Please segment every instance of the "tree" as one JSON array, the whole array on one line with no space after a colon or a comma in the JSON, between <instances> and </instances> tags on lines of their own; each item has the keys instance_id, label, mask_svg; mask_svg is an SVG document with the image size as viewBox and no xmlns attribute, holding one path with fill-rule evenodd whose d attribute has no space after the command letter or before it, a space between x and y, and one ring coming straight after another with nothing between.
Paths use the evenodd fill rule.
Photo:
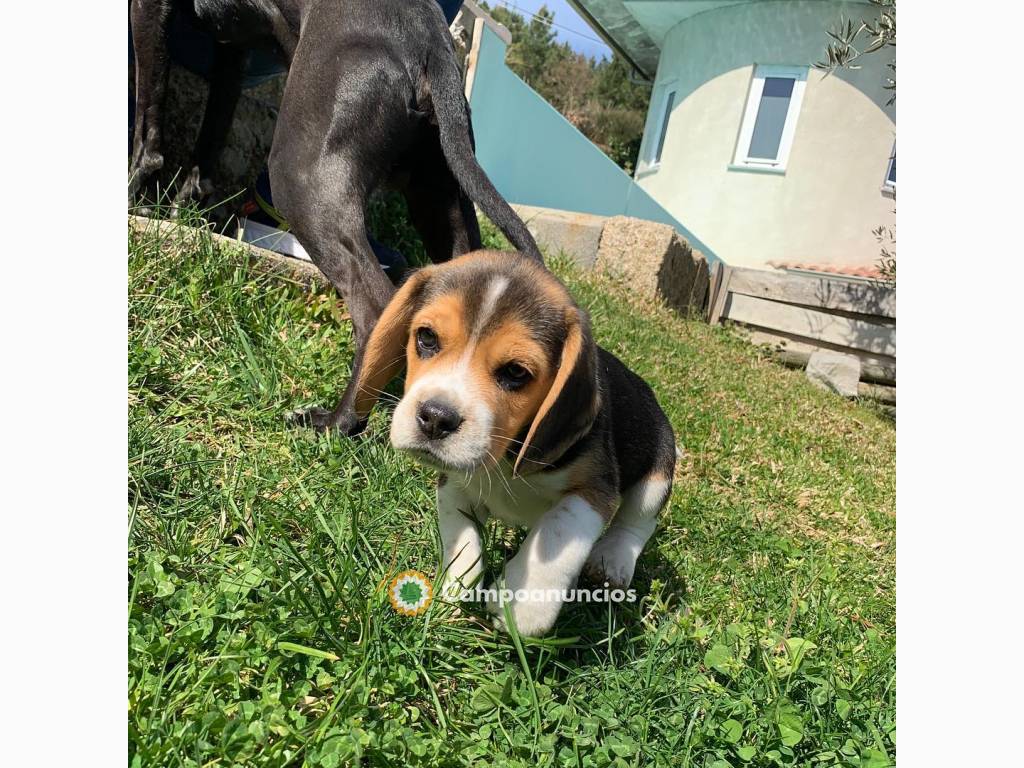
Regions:
<instances>
[{"instance_id":1,"label":"tree","mask_svg":"<svg viewBox=\"0 0 1024 768\"><path fill-rule=\"evenodd\" d=\"M603 106L634 110L646 113L650 97L650 85L638 83L631 78L631 68L616 52L610 60L605 60L598 66L595 96Z\"/></svg>"},{"instance_id":2,"label":"tree","mask_svg":"<svg viewBox=\"0 0 1024 768\"><path fill-rule=\"evenodd\" d=\"M830 72L840 68L856 69L858 58L896 45L896 0L869 0L878 10L878 16L870 20L862 20L857 26L850 20L840 21L838 27L827 31L832 40L826 47L827 61L816 63L817 67ZM896 75L896 61L894 57L888 66L891 72L886 88L893 91L888 104L895 103Z\"/></svg>"},{"instance_id":3,"label":"tree","mask_svg":"<svg viewBox=\"0 0 1024 768\"><path fill-rule=\"evenodd\" d=\"M555 35L552 26L554 15L544 5L527 24L520 15L508 9L499 7L490 11L495 20L505 25L512 34L512 42L508 50L507 61L509 65L525 82L536 90L541 83L549 67L557 57Z\"/></svg>"},{"instance_id":4,"label":"tree","mask_svg":"<svg viewBox=\"0 0 1024 768\"><path fill-rule=\"evenodd\" d=\"M554 15L545 5L527 23L520 14L503 7L490 8L484 3L480 3L494 19L508 28L513 38L506 57L509 67L589 139L597 145L615 162L628 172L632 171L638 155L650 93L650 86L633 81L628 63L617 55L600 62L574 51L569 44L557 42L552 26Z\"/></svg>"}]
</instances>

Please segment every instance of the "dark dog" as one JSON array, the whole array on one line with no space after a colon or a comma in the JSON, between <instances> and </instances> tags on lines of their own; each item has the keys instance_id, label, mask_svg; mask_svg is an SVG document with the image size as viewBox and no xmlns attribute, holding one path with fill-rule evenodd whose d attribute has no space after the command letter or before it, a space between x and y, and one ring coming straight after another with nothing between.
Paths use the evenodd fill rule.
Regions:
<instances>
[{"instance_id":1,"label":"dark dog","mask_svg":"<svg viewBox=\"0 0 1024 768\"><path fill-rule=\"evenodd\" d=\"M403 191L411 218L432 261L441 262L481 247L474 201L518 249L539 262L542 256L526 227L497 192L475 159L469 113L449 31L436 0L131 0L130 17L136 60L136 118L129 191L132 200L150 175L161 167L161 111L168 71L167 32L172 13L183 13L217 39L209 97L194 155L194 165L177 199L200 195L230 127L249 49L273 46L290 69L270 151L270 176L276 205L311 258L344 298L352 318L356 350L352 376L339 405L332 411L317 408L303 414L305 422L322 429L334 428L351 435L361 430L366 419L355 414L355 390L369 333L395 290L370 250L364 222L367 199L380 184L393 183Z\"/></svg>"}]
</instances>

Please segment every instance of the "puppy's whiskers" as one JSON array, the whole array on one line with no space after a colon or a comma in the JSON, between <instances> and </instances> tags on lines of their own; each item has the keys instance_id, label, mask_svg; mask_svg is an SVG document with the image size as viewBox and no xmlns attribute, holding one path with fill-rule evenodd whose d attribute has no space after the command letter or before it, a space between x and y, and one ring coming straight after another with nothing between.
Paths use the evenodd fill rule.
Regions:
<instances>
[{"instance_id":1,"label":"puppy's whiskers","mask_svg":"<svg viewBox=\"0 0 1024 768\"><path fill-rule=\"evenodd\" d=\"M380 399L397 404L401 402L401 398L391 393L378 389L370 387L364 385L361 389L365 392L368 392L375 395Z\"/></svg>"},{"instance_id":2,"label":"puppy's whiskers","mask_svg":"<svg viewBox=\"0 0 1024 768\"><path fill-rule=\"evenodd\" d=\"M516 439L510 436L502 434L499 430L492 430L492 433L497 436L507 440L510 444L525 445L525 442ZM544 462L523 457L522 461L536 464L541 467L547 466L548 465ZM529 484L529 482L524 480L529 487L533 488L533 486ZM520 474L520 479L523 479Z\"/></svg>"},{"instance_id":3,"label":"puppy's whiskers","mask_svg":"<svg viewBox=\"0 0 1024 768\"><path fill-rule=\"evenodd\" d=\"M512 490L511 486L504 474L497 467L499 462L493 455L489 449L486 452L488 457L494 462L499 479L507 492L509 497L513 502L517 501L516 495Z\"/></svg>"}]
</instances>

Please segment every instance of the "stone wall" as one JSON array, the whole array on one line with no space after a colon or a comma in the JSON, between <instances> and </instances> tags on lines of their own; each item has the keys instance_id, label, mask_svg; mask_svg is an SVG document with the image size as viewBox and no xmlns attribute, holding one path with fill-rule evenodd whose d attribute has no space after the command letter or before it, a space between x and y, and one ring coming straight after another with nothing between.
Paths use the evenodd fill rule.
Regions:
<instances>
[{"instance_id":1,"label":"stone wall","mask_svg":"<svg viewBox=\"0 0 1024 768\"><path fill-rule=\"evenodd\" d=\"M277 113L284 87L285 77L281 76L244 92L239 100L224 150L213 173L216 200L220 201L251 186L265 165L269 155ZM171 65L163 123L164 127L162 147L164 166L159 175L161 186L168 186L179 169L190 167L191 154L197 138L208 94L208 87L204 80L180 66ZM134 101L134 66L130 64L128 70L129 100Z\"/></svg>"},{"instance_id":2,"label":"stone wall","mask_svg":"<svg viewBox=\"0 0 1024 768\"><path fill-rule=\"evenodd\" d=\"M709 288L709 269L707 259L671 226L646 220L622 216L607 217L524 205L513 205L541 247L550 253L560 251L571 257L584 269L595 269L616 279L626 281L639 295L655 300L663 300L669 306L685 314L704 312Z\"/></svg>"},{"instance_id":3,"label":"stone wall","mask_svg":"<svg viewBox=\"0 0 1024 768\"><path fill-rule=\"evenodd\" d=\"M684 314L703 312L707 298L709 283L708 261L669 225L621 216L607 219L602 231L595 268L616 279L627 280L632 288L644 297L663 300L669 306Z\"/></svg>"}]
</instances>

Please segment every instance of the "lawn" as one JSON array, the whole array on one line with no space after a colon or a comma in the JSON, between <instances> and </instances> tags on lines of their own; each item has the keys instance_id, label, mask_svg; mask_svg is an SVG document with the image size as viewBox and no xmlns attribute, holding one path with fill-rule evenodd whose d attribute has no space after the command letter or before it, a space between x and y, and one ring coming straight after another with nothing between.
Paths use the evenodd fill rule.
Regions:
<instances>
[{"instance_id":1,"label":"lawn","mask_svg":"<svg viewBox=\"0 0 1024 768\"><path fill-rule=\"evenodd\" d=\"M564 259L551 261L590 316L598 340L651 382L685 450L670 504L637 569L637 604L575 606L564 611L552 638L521 641L492 631L482 610L434 603L425 615L409 618L392 611L383 591L388 578L409 567L436 574L438 555L432 471L419 467L387 444L388 410L379 406L364 437L355 441L288 428L283 414L302 405L332 403L348 378L352 330L337 300L254 270L232 249L220 250L207 239L150 233L129 233L129 761L134 766L292 765L709 766L885 766L895 760L895 427L872 409L821 391L730 333L637 299L623 286L575 271ZM488 527L489 564L498 569L523 534Z\"/></svg>"}]
</instances>

